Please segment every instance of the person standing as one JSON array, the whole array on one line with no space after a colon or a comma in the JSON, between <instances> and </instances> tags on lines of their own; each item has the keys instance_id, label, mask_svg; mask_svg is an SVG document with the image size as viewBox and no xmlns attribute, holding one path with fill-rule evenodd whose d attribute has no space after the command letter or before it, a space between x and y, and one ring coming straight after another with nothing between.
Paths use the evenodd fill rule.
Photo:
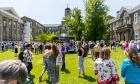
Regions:
<instances>
[{"instance_id":1,"label":"person standing","mask_svg":"<svg viewBox=\"0 0 140 84\"><path fill-rule=\"evenodd\" d=\"M34 43L32 43L32 53L34 53Z\"/></svg>"},{"instance_id":2,"label":"person standing","mask_svg":"<svg viewBox=\"0 0 140 84\"><path fill-rule=\"evenodd\" d=\"M139 54L140 52L140 40L137 41L136 49Z\"/></svg>"},{"instance_id":3,"label":"person standing","mask_svg":"<svg viewBox=\"0 0 140 84\"><path fill-rule=\"evenodd\" d=\"M95 57L95 61L98 57L99 59L99 54L101 50L100 44L98 42L94 47Z\"/></svg>"},{"instance_id":4,"label":"person standing","mask_svg":"<svg viewBox=\"0 0 140 84\"><path fill-rule=\"evenodd\" d=\"M27 67L28 73L29 74L30 74L30 70L31 71L33 67L32 62L32 54L31 49L32 45L30 44L26 44L26 49L23 54L24 59L26 67Z\"/></svg>"},{"instance_id":5,"label":"person standing","mask_svg":"<svg viewBox=\"0 0 140 84\"><path fill-rule=\"evenodd\" d=\"M39 52L38 51L38 43L35 43L34 45L35 51L36 56Z\"/></svg>"},{"instance_id":6,"label":"person standing","mask_svg":"<svg viewBox=\"0 0 140 84\"><path fill-rule=\"evenodd\" d=\"M20 52L23 52L23 47L24 47L22 42L20 45Z\"/></svg>"},{"instance_id":7,"label":"person standing","mask_svg":"<svg viewBox=\"0 0 140 84\"><path fill-rule=\"evenodd\" d=\"M58 48L55 44L52 44L51 49L52 50L50 50L46 53L44 54L44 58L48 58L48 69L50 72L49 71L50 75L50 82L53 84L58 84L59 80L59 66L56 66L56 59L59 54L62 58L61 50L60 52Z\"/></svg>"},{"instance_id":8,"label":"person standing","mask_svg":"<svg viewBox=\"0 0 140 84\"><path fill-rule=\"evenodd\" d=\"M136 49L132 48L131 46L129 49L128 47L125 51L126 59L122 61L121 70L121 75L124 79L125 84L140 84L140 74L139 76L140 72L140 57L139 57L137 52Z\"/></svg>"},{"instance_id":9,"label":"person standing","mask_svg":"<svg viewBox=\"0 0 140 84\"><path fill-rule=\"evenodd\" d=\"M95 57L94 56L94 49L93 49L95 45L94 41L91 41L90 46L89 46L91 53L92 59L93 61Z\"/></svg>"},{"instance_id":10,"label":"person standing","mask_svg":"<svg viewBox=\"0 0 140 84\"><path fill-rule=\"evenodd\" d=\"M83 47L82 46L82 42L79 41L78 44L78 76L79 78L82 70L83 74L84 75L85 75L84 68L84 57L83 57L85 52L84 51Z\"/></svg>"},{"instance_id":11,"label":"person standing","mask_svg":"<svg viewBox=\"0 0 140 84\"><path fill-rule=\"evenodd\" d=\"M44 58L43 56L44 66L44 68L39 78L40 82L42 80L42 76L43 76L46 70L48 70L48 79L50 79L50 74L48 68L48 58ZM46 45L45 48L44 54L45 54L51 49L51 45Z\"/></svg>"},{"instance_id":12,"label":"person standing","mask_svg":"<svg viewBox=\"0 0 140 84\"><path fill-rule=\"evenodd\" d=\"M97 75L98 76L97 81L98 83L96 84L117 84L119 80L119 76L118 76L116 68L114 63L112 63L114 62L110 60L110 52L109 48L105 47L106 48L102 48L100 53L100 57L96 59L94 66L94 71L95 75Z\"/></svg>"},{"instance_id":13,"label":"person standing","mask_svg":"<svg viewBox=\"0 0 140 84\"><path fill-rule=\"evenodd\" d=\"M61 47L62 59L62 66L61 71L65 70L65 55L66 49L63 43L61 43Z\"/></svg>"},{"instance_id":14,"label":"person standing","mask_svg":"<svg viewBox=\"0 0 140 84\"><path fill-rule=\"evenodd\" d=\"M129 47L135 48L134 40L131 40L129 44Z\"/></svg>"},{"instance_id":15,"label":"person standing","mask_svg":"<svg viewBox=\"0 0 140 84\"><path fill-rule=\"evenodd\" d=\"M15 56L17 56L18 51L18 47L16 43L14 47Z\"/></svg>"},{"instance_id":16,"label":"person standing","mask_svg":"<svg viewBox=\"0 0 140 84\"><path fill-rule=\"evenodd\" d=\"M128 42L126 41L125 40L124 49L124 50L128 48L129 46Z\"/></svg>"}]
</instances>

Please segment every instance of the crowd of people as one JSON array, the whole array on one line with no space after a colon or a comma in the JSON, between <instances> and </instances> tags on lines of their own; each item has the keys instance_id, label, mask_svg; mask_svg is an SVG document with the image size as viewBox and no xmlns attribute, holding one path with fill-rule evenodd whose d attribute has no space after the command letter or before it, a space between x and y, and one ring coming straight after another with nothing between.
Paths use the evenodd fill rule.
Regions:
<instances>
[{"instance_id":1,"label":"crowd of people","mask_svg":"<svg viewBox=\"0 0 140 84\"><path fill-rule=\"evenodd\" d=\"M6 61L0 63L0 80L3 80L5 82L15 82L11 84L23 84L23 81L28 80L30 78L28 74L30 74L30 73L33 68L32 60L33 56L32 53L39 54L43 54L43 60L44 68L42 71L41 75L39 77L40 82L42 79L43 74L47 71L48 71L48 80L53 84L58 84L59 82L59 70L63 71L66 69L65 56L66 52L68 52L70 48L74 47L76 51L78 54L78 77L81 77L81 72L83 76L85 76L84 63L84 61L85 57L89 55L89 50L90 50L93 62L94 60L94 72L96 76L97 74L97 84L119 84L120 79L117 72L115 63L110 59L111 50L112 50L116 51L117 47L119 47L124 50L124 53L126 57L122 62L120 75L124 78L124 82L127 84L140 84L140 76L136 74L140 74L140 55L139 57L140 49L140 40L136 41L131 40L130 42L124 41L118 42L120 41L112 41L110 44L111 49L108 46L105 42L106 41L100 40L102 41L95 41L97 42L91 41L73 41L71 42L63 41L60 43L50 42L46 44L40 43L30 43L32 44L24 43L19 44L17 43L9 43L8 46L5 42L0 46L3 52L7 50L8 50L9 46L11 46L11 50L14 50L15 54L16 57L18 52L18 47L20 47L20 52L23 53L23 60L21 60L21 62L12 60ZM56 59L59 55L62 59L62 67L58 66L56 64ZM11 79L5 76L7 73L11 73L10 75ZM13 72L9 70L10 66L13 70L17 71L17 73ZM20 73L22 73L26 74L22 77L21 77ZM6 66L3 65L7 62ZM8 72L3 72L6 70ZM21 67L16 67L19 66ZM16 74L11 74L14 73Z\"/></svg>"}]
</instances>

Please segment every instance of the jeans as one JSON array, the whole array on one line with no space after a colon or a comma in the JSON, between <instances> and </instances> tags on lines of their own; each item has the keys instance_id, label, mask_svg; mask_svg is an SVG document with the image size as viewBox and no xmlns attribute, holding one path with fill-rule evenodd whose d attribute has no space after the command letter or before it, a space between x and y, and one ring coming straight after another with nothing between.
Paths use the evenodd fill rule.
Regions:
<instances>
[{"instance_id":1,"label":"jeans","mask_svg":"<svg viewBox=\"0 0 140 84\"><path fill-rule=\"evenodd\" d=\"M48 68L48 59L44 59L44 70L42 72L40 76L43 76L46 70L48 70L48 79L50 76Z\"/></svg>"},{"instance_id":2,"label":"jeans","mask_svg":"<svg viewBox=\"0 0 140 84\"><path fill-rule=\"evenodd\" d=\"M27 68L28 72L29 75L31 70L32 70L33 66L32 67L32 62L27 62L28 64Z\"/></svg>"},{"instance_id":3,"label":"jeans","mask_svg":"<svg viewBox=\"0 0 140 84\"><path fill-rule=\"evenodd\" d=\"M78 71L81 72L81 70L84 71L84 67L83 63L84 61L84 57L80 56L78 56Z\"/></svg>"}]
</instances>

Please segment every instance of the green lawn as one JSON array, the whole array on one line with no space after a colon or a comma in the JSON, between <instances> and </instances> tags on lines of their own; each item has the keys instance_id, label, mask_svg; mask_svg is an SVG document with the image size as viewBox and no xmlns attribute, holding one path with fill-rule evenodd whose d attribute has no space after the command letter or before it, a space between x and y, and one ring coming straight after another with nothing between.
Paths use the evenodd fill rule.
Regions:
<instances>
[{"instance_id":1,"label":"green lawn","mask_svg":"<svg viewBox=\"0 0 140 84\"><path fill-rule=\"evenodd\" d=\"M77 59L78 59L76 54L66 54L66 70L64 72L60 71L60 80L59 84L97 84L95 83L96 81L96 77L97 79L96 75L94 75L93 71L94 61L92 61L90 54L89 56L85 58L84 62L85 72L86 76L82 76L81 78L78 78L78 70L77 65L78 67ZM42 79L42 82L39 82L38 78L40 75L43 69L42 55L34 55L33 62L33 70L31 72L31 77L34 82L34 84L49 84L48 80L47 79L47 71L44 75ZM111 51L111 61L112 59L115 63L117 68L117 70L119 74L120 75L120 69L122 60L126 58L125 57L123 51L124 50L118 49L117 49L116 53L115 51ZM10 51L2 53L0 53L0 62L4 60L11 59L18 59L18 58L14 56L14 52ZM124 79L120 76L120 84L124 84L123 80Z\"/></svg>"}]
</instances>

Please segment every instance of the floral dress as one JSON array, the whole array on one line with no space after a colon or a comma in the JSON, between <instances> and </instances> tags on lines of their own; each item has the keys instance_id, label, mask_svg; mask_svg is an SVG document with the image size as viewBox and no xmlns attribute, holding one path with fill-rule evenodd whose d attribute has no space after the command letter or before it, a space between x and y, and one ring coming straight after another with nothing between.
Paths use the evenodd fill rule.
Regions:
<instances>
[{"instance_id":1,"label":"floral dress","mask_svg":"<svg viewBox=\"0 0 140 84\"><path fill-rule=\"evenodd\" d=\"M113 61L109 60L103 60L100 58L98 58L95 62L94 69L94 73L97 74L98 78L99 79L97 79L99 84L116 84L116 82L112 83L114 82L110 83L109 83L112 79L116 79L115 80L119 79L116 69L115 64L114 65Z\"/></svg>"},{"instance_id":2,"label":"floral dress","mask_svg":"<svg viewBox=\"0 0 140 84\"><path fill-rule=\"evenodd\" d=\"M48 68L50 76L50 82L54 83L58 83L59 81L59 66L56 66L56 58L53 53L52 55L51 53L51 56L49 56L48 63Z\"/></svg>"}]
</instances>

